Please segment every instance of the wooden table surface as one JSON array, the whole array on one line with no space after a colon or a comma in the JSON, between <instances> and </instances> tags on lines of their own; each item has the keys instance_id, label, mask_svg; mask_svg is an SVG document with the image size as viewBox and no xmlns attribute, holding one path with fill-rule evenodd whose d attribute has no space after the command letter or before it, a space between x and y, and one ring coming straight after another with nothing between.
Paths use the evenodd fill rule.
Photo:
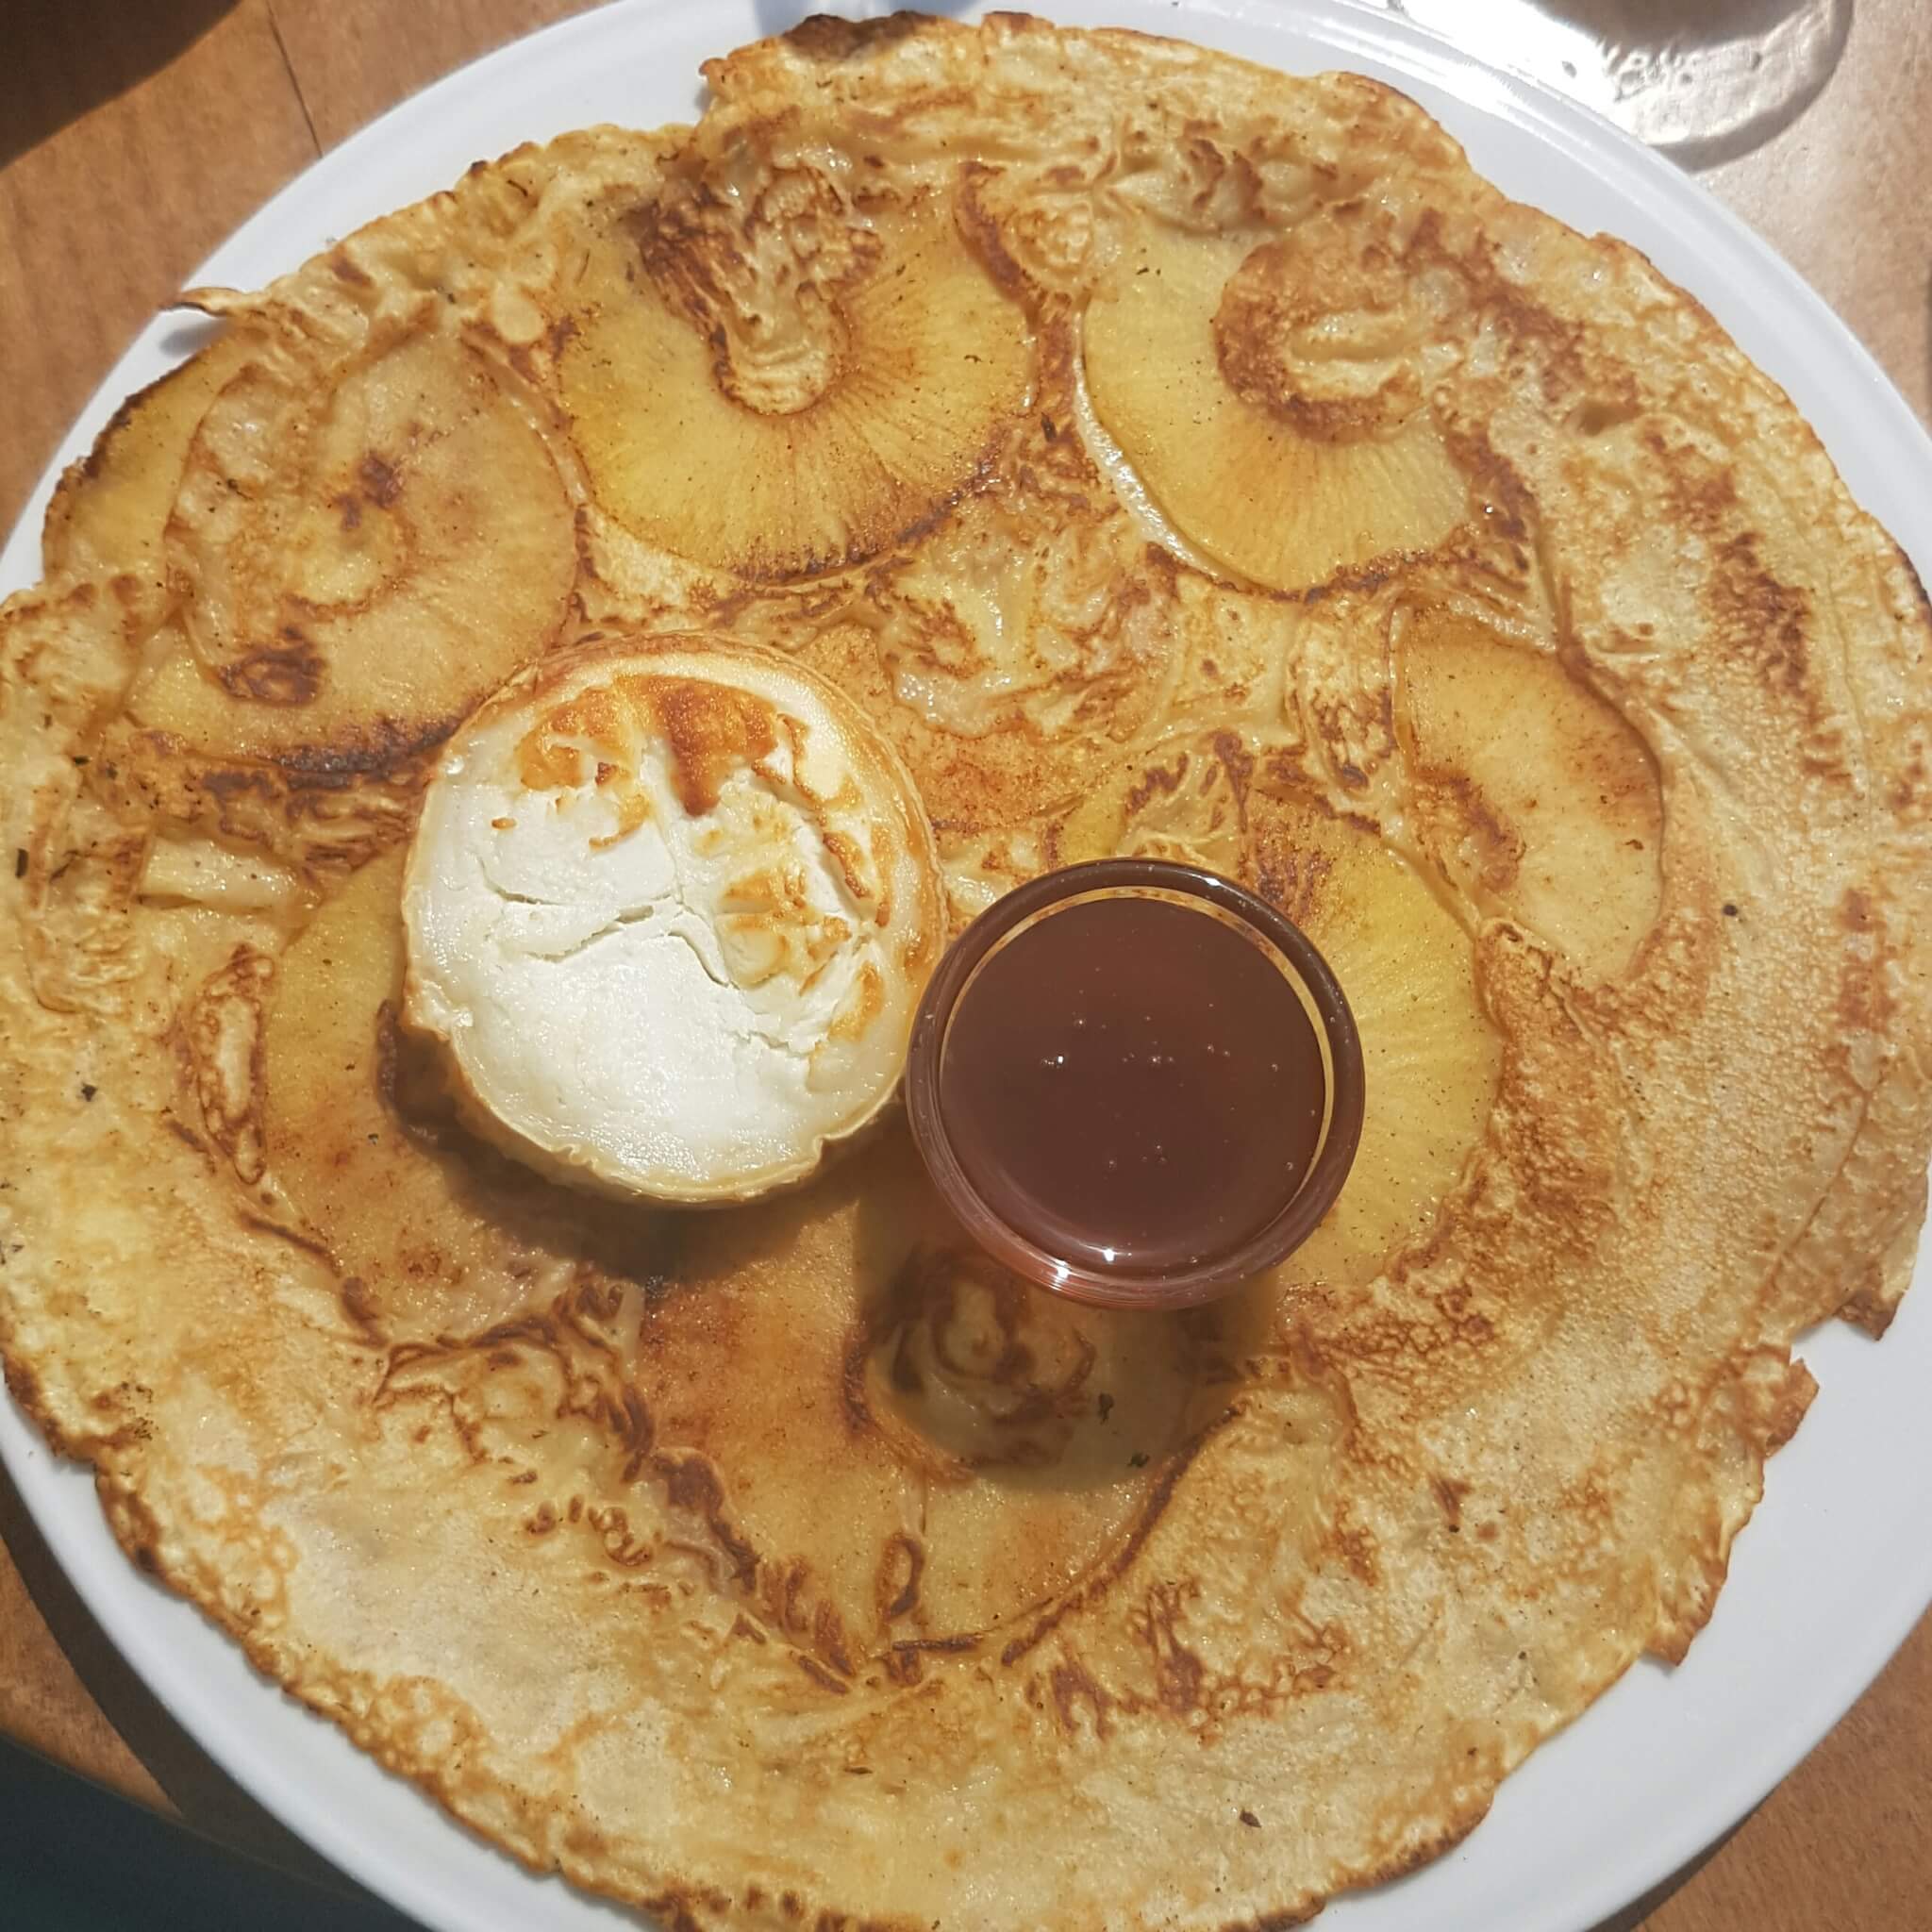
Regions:
<instances>
[{"instance_id":1,"label":"wooden table surface","mask_svg":"<svg viewBox=\"0 0 1932 1932\"><path fill-rule=\"evenodd\" d=\"M571 0L4 0L6 57L0 84L0 529L11 524L62 433L129 339L211 248L286 181L378 111L477 53L581 7ZM1932 101L1932 8L1919 0L1858 0L1845 54L1825 92L1774 139L1703 177L1790 258L1857 331L1923 417L1932 412L1932 182L1920 157ZM1754 1815L1688 1873L1612 1923L1620 1932L1917 1932L1932 1921L1932 1623L1925 1622L1852 1713ZM0 1730L213 1835L317 1875L324 1868L228 1781L174 1724L112 1650L50 1559L9 1485L0 1480ZM1616 13L1613 0L1554 0L1551 9L1588 24ZM1793 0L1736 0L1740 16L1781 15Z\"/></svg>"}]
</instances>

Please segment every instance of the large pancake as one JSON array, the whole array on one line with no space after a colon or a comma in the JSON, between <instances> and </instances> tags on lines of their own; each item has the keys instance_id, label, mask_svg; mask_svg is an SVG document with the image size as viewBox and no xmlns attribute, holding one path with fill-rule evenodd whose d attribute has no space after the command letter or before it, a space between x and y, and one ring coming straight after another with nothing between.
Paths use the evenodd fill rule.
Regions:
<instances>
[{"instance_id":1,"label":"large pancake","mask_svg":"<svg viewBox=\"0 0 1932 1932\"><path fill-rule=\"evenodd\" d=\"M1788 399L1640 256L1504 200L1415 106L1359 77L1288 78L1181 45L997 20L811 25L719 61L697 129L585 133L506 158L255 295L202 291L228 332L122 416L58 499L43 583L0 619L7 869L0 876L0 1334L10 1385L61 1452L88 1461L129 1555L205 1608L267 1674L517 1857L691 1926L1275 1926L1441 1852L1478 1822L1502 1776L1645 1652L1678 1658L1709 1614L1734 1539L1813 1389L1791 1340L1834 1313L1882 1331L1910 1272L1931 1151L1926 606L1906 559L1852 499ZM967 1248L895 1124L794 1195L696 1216L559 1189L471 1138L398 1015L402 858L430 748L503 675L587 630L699 626L794 649L867 708L919 782L948 864L955 922L1040 868L1114 850L1191 856L1252 884L1308 927L1350 990L1371 1071L1363 1151L1335 1215L1281 1272L1188 1317L1104 1314L1025 1290Z\"/></svg>"}]
</instances>

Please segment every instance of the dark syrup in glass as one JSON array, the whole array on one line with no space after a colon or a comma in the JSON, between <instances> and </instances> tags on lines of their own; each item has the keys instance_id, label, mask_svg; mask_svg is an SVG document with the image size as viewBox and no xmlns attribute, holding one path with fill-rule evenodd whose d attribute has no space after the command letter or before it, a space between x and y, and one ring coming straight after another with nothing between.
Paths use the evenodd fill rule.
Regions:
<instances>
[{"instance_id":1,"label":"dark syrup in glass","mask_svg":"<svg viewBox=\"0 0 1932 1932\"><path fill-rule=\"evenodd\" d=\"M1233 1251L1267 1225L1295 1193L1320 1148L1326 1082L1319 1034L1295 988L1268 951L1219 917L1163 898L1126 895L1083 900L1036 920L991 955L958 1000L945 1037L938 1091L947 1134L968 1178L991 1209L1050 1252L1095 1268L1147 1272L1186 1266Z\"/></svg>"}]
</instances>

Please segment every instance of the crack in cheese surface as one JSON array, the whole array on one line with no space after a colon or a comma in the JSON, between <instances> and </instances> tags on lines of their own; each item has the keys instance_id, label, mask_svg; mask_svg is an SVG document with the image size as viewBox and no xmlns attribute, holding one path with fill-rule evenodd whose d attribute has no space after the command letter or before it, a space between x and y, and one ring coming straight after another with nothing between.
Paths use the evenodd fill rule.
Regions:
<instances>
[{"instance_id":1,"label":"crack in cheese surface","mask_svg":"<svg viewBox=\"0 0 1932 1932\"><path fill-rule=\"evenodd\" d=\"M808 1174L829 1142L862 1127L894 1091L915 1003L944 935L936 858L919 799L896 758L828 686L771 653L709 638L592 642L507 686L453 741L427 792L405 890L408 1023L444 1043L465 1111L486 1134L543 1171L589 1184L681 1200L737 1199Z\"/></svg>"}]
</instances>

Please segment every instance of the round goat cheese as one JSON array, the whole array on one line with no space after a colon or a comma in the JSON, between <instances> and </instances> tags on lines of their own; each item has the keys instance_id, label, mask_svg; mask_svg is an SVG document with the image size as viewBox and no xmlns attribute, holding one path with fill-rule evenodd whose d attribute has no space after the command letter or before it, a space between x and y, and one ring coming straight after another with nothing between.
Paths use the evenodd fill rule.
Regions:
<instances>
[{"instance_id":1,"label":"round goat cheese","mask_svg":"<svg viewBox=\"0 0 1932 1932\"><path fill-rule=\"evenodd\" d=\"M946 940L945 904L931 827L898 756L832 686L778 653L708 634L592 640L536 663L488 699L452 739L427 791L407 874L405 1024L442 1042L465 1114L484 1134L546 1174L593 1187L688 1203L738 1201L809 1174L829 1144L863 1127L895 1092L918 998Z\"/></svg>"}]
</instances>

